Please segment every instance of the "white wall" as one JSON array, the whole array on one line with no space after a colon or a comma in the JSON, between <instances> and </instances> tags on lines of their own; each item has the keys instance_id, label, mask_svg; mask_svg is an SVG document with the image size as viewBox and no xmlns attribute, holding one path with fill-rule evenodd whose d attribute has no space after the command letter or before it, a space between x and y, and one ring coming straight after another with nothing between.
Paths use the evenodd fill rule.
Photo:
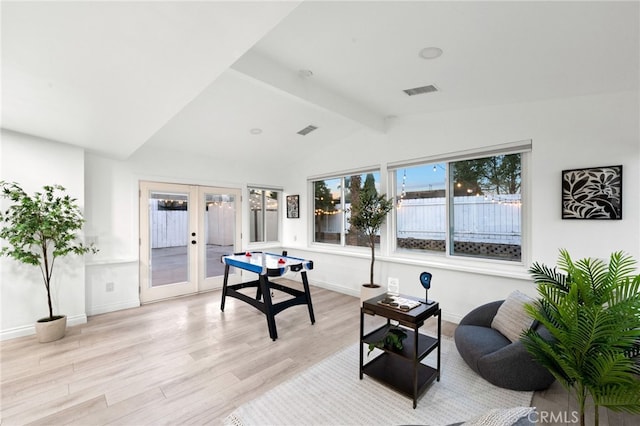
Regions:
<instances>
[{"instance_id":1,"label":"white wall","mask_svg":"<svg viewBox=\"0 0 640 426\"><path fill-rule=\"evenodd\" d=\"M2 179L20 181L30 190L53 181L66 185L85 207L85 236L95 240L100 249L98 254L87 258L86 275L79 264L74 273L65 271L57 276L63 298L58 302L61 311L80 321L87 315L138 306L138 183L140 179L241 188L249 184L283 186L285 195L300 194L300 219L282 219L283 246L293 255L314 259L316 268L308 274L313 284L356 295L368 274L368 255L366 250L347 250L327 249L311 245L308 224L310 210L307 177L374 165L385 167L391 162L522 140L532 139L533 150L530 156L530 228L529 261L523 265L505 267L494 262L436 257L395 257L384 244L378 257L376 277L383 284L389 276L399 278L401 292L423 296L417 275L427 269L434 274L430 297L440 301L446 319L456 321L473 307L487 301L503 298L514 289L536 294L526 271L531 260L555 264L559 248L564 247L577 257L606 257L614 250L623 250L640 260L640 146L639 93L607 94L414 116L396 120L387 134L375 134L363 131L346 140L325 141L321 150L315 145L300 153L297 163L288 167L254 164L216 162L214 151L209 157L143 148L126 161L110 159L62 144L8 132L2 134L0 170ZM560 172L564 169L618 164L624 165L623 221L563 221L560 217ZM30 332L34 321L46 313L44 292L36 271L26 271L7 258L0 261L2 338ZM248 236L248 209L243 205L243 235ZM106 282L114 282L114 292L106 292Z\"/></svg>"},{"instance_id":2,"label":"white wall","mask_svg":"<svg viewBox=\"0 0 640 426\"><path fill-rule=\"evenodd\" d=\"M472 308L484 302L503 298L514 288L535 296L527 270L533 260L555 265L559 248L567 248L574 257L608 257L612 251L623 250L640 260L640 125L639 94L635 91L448 112L413 116L396 120L387 135L362 132L346 140L328 142L322 150L315 151L311 161L299 163L292 171L285 191L301 194L301 220L285 220L283 245L293 254L303 254L315 261L316 269L309 276L314 283L339 289L350 294L358 294L360 284L366 280L368 265L364 251L342 250L307 247L311 237L308 232L309 195L305 177L380 164L384 170L389 162L425 157L521 140L532 140L533 147L530 155L529 232L528 256L523 265L505 267L498 263L464 259L447 259L442 256L393 258L387 246L383 244L377 265L376 280L385 285L388 277L399 277L401 292L420 296L424 294L418 280L420 271L429 270L434 274L430 296L441 301L445 318L456 321ZM570 221L561 219L561 170L566 169L623 164L623 221Z\"/></svg>"},{"instance_id":3,"label":"white wall","mask_svg":"<svg viewBox=\"0 0 640 426\"><path fill-rule=\"evenodd\" d=\"M85 233L101 249L86 266L86 306L87 316L128 308L140 306L138 286L138 252L137 181L131 171L130 167L126 162L109 159L86 153L85 158L85 182L86 188ZM113 291L106 292L106 283L113 283Z\"/></svg>"},{"instance_id":4,"label":"white wall","mask_svg":"<svg viewBox=\"0 0 640 426\"><path fill-rule=\"evenodd\" d=\"M8 131L2 129L0 137L0 180L17 182L29 193L41 190L43 185L52 184L59 184L67 188L69 194L77 199L81 209L84 204L84 151L79 148L34 137ZM42 277L38 268L30 265L25 265L3 256L0 260L0 309L1 313L0 340L34 333L34 323L40 318L48 316L46 292ZM68 316L68 324L72 325L86 322L85 307L85 270L83 258L75 257L60 258L56 263L53 277L52 294L54 314L64 314ZM3 207L9 206L8 202L3 202Z\"/></svg>"},{"instance_id":5,"label":"white wall","mask_svg":"<svg viewBox=\"0 0 640 426\"><path fill-rule=\"evenodd\" d=\"M419 273L427 269L435 275L430 296L441 301L446 320L456 321L472 308L484 302L504 298L513 288L535 295L527 270L533 260L555 265L559 248L567 248L576 257L607 257L613 250L624 250L640 260L640 208L637 195L640 190L640 149L638 93L615 93L415 116L396 120L388 134L375 134L363 131L345 140L325 142L322 150L313 145L306 154L302 152L297 163L289 168L249 165L218 164L213 157L194 157L187 154L144 149L123 163L87 154L87 191L88 229L97 234L102 244L113 235L120 236L101 252L105 264L88 266L88 281L97 285L91 292L93 300L87 302L88 313L97 313L135 304L137 297L137 263L131 263L131 269L115 278L104 275L111 267L111 259L121 259L119 252L128 252L124 257L137 258L137 182L140 178L166 181L242 187L248 183L283 185L286 195L297 194L301 196L300 219L283 219L283 244L291 254L313 259L317 268L308 274L311 283L355 295L368 273L368 253L364 250L335 250L311 245L307 217L310 211L307 177L374 165L386 167L386 163L523 140L532 140L533 149L530 155L529 232L528 256L524 264L504 266L500 263L466 259L447 259L440 256L405 256L400 259L383 246L378 258L376 277L383 284L390 277L398 277L402 292L421 296L423 291L418 282ZM620 221L563 221L560 217L560 188L561 170L566 169L617 164L624 165L624 219ZM116 290L124 288L127 300L104 293L104 281L114 279ZM243 233L247 236L248 216L243 206ZM93 199L91 192L100 192L100 199Z\"/></svg>"},{"instance_id":6,"label":"white wall","mask_svg":"<svg viewBox=\"0 0 640 426\"><path fill-rule=\"evenodd\" d=\"M214 151L211 156L193 155L178 151L168 151L144 147L124 162L90 153L86 153L86 235L96 238L100 251L87 265L87 314L91 315L139 306L138 231L139 210L138 201L139 180L203 185L246 189L247 184L259 183L271 186L283 186L282 170L266 165L255 164L251 165L216 161ZM243 206L242 216L243 238L242 247L246 248L248 244L249 229L248 210ZM113 291L107 291L106 283L113 283Z\"/></svg>"}]
</instances>

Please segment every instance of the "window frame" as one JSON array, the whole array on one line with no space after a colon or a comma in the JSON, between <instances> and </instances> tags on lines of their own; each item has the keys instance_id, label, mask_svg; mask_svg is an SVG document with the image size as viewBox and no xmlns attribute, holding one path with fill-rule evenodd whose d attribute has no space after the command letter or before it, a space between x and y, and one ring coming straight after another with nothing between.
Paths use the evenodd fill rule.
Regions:
<instances>
[{"instance_id":1,"label":"window frame","mask_svg":"<svg viewBox=\"0 0 640 426\"><path fill-rule=\"evenodd\" d=\"M347 244L347 237L349 225L345 212L345 208L341 208L342 219L341 224L340 240L337 244L315 240L316 236L315 229L315 182L336 179L340 179L341 195L342 204L346 206L347 194L346 196L345 180L352 176L357 175L378 174L377 184L378 182L379 193L389 194L384 189L386 186L385 178L386 174L378 164L377 166L368 167L328 174L313 176L307 178L307 183L309 194L309 211L311 212L309 228L309 241L311 246L330 248L338 248L341 250L354 250L354 251L367 250L370 248L362 246ZM385 225L380 231L380 242L379 249L382 249L385 236Z\"/></svg>"},{"instance_id":2,"label":"window frame","mask_svg":"<svg viewBox=\"0 0 640 426\"><path fill-rule=\"evenodd\" d=\"M446 163L445 200L445 215L446 219L445 232L445 248L444 252L435 251L403 249L398 247L397 234L397 208L393 209L391 220L387 221L391 257L396 258L423 259L444 259L451 261L491 263L520 266L530 264L530 231L531 227L530 206L530 154L532 150L532 140L527 140L491 146L482 148L413 159L408 161L400 161L387 164L389 192L398 201L396 173L399 169L435 163ZM453 240L453 198L451 194L451 175L450 163L461 161L477 159L508 154L521 154L521 184L520 188L522 204L521 211L521 238L520 247L521 253L520 260L509 260L489 257L473 256L452 253L451 245Z\"/></svg>"},{"instance_id":3,"label":"window frame","mask_svg":"<svg viewBox=\"0 0 640 426\"><path fill-rule=\"evenodd\" d=\"M262 185L247 185L247 213L249 217L247 221L248 227L248 233L247 244L252 246L280 244L281 240L282 226L282 220L281 215L283 211L282 208L282 202L283 192L282 188L273 187ZM251 207L251 194L252 190L258 191L262 191L261 200L263 207L261 217L263 226L262 233L263 241L251 241L252 236L251 233L252 226L251 221L252 208ZM269 192L273 192L277 193L276 230L276 240L270 240L267 238L270 233L267 224L267 200L266 193Z\"/></svg>"}]
</instances>

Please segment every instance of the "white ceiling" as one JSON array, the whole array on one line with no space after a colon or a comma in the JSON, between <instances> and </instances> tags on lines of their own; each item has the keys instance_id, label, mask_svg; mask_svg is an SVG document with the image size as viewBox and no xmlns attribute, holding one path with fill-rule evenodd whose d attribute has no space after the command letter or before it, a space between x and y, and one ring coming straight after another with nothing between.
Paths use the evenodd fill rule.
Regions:
<instances>
[{"instance_id":1,"label":"white ceiling","mask_svg":"<svg viewBox=\"0 0 640 426\"><path fill-rule=\"evenodd\" d=\"M302 142L336 141L364 128L385 133L390 117L625 90L640 90L640 2L401 2L395 1L211 2L169 2L84 2L2 3L2 125L6 128L72 144L118 158L127 158L140 147L173 149L223 158L238 154L224 149L242 144L244 155L255 155L267 161ZM402 90L430 84L437 86L440 91L410 98ZM445 53L435 61L419 58L419 50L431 46L440 47ZM311 123L319 129L304 137L295 133ZM312 77L301 76L300 70L312 70ZM258 136L249 133L254 127L263 130Z\"/></svg>"}]
</instances>

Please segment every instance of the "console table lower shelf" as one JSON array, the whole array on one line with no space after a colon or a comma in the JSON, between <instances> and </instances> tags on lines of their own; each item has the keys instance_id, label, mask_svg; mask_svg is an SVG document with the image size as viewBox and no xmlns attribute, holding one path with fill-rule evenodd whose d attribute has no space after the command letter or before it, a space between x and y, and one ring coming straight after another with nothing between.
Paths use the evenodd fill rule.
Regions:
<instances>
[{"instance_id":1,"label":"console table lower shelf","mask_svg":"<svg viewBox=\"0 0 640 426\"><path fill-rule=\"evenodd\" d=\"M410 330L404 329L407 335L403 350L399 352L385 351L367 363L362 365L362 373L414 400L414 409L418 398L432 382L439 379L439 372L437 368L433 368L420 362L424 358L435 349L439 347L439 340ZM363 344L377 340L387 332L389 326L383 327L367 335L363 340ZM418 344L418 350L416 351L416 339Z\"/></svg>"},{"instance_id":2,"label":"console table lower shelf","mask_svg":"<svg viewBox=\"0 0 640 426\"><path fill-rule=\"evenodd\" d=\"M363 373L402 394L410 398L414 398L414 370L412 362L388 353L383 353L368 363L363 366ZM416 398L422 394L431 383L437 379L438 375L437 370L418 362L417 371L415 375L417 382L417 389Z\"/></svg>"}]
</instances>

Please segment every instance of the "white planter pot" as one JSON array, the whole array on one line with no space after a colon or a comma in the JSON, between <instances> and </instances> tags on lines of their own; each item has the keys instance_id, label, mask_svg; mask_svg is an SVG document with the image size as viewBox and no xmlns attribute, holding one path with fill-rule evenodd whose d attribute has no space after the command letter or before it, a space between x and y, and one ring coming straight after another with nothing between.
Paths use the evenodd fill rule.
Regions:
<instances>
[{"instance_id":1,"label":"white planter pot","mask_svg":"<svg viewBox=\"0 0 640 426\"><path fill-rule=\"evenodd\" d=\"M66 316L62 316L49 322L49 317L43 318L37 321L35 325L36 335L39 343L45 343L55 341L60 339L65 336L67 318Z\"/></svg>"},{"instance_id":2,"label":"white planter pot","mask_svg":"<svg viewBox=\"0 0 640 426\"><path fill-rule=\"evenodd\" d=\"M370 299L384 293L386 293L386 288L382 286L378 285L377 287L365 287L365 285L361 285L361 292L360 296L361 302L361 306L363 301Z\"/></svg>"}]
</instances>

